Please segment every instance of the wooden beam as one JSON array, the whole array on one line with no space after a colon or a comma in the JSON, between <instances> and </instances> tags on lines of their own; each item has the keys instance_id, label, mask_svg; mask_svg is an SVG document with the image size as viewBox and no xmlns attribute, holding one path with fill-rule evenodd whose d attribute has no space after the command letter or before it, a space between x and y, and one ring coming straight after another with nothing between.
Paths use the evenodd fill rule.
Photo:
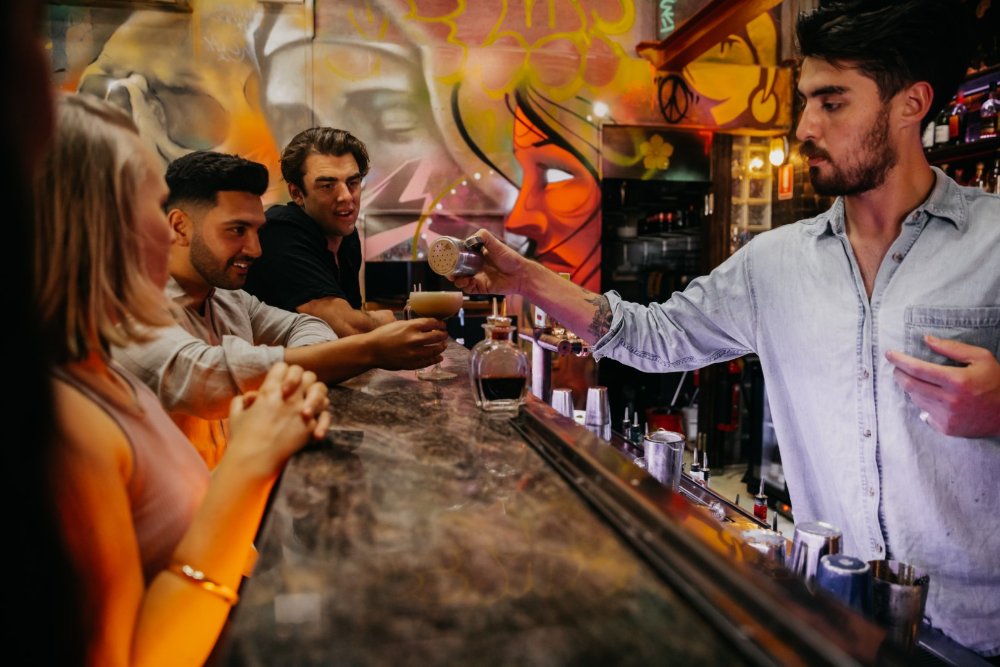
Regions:
<instances>
[{"instance_id":1,"label":"wooden beam","mask_svg":"<svg viewBox=\"0 0 1000 667\"><path fill-rule=\"evenodd\" d=\"M779 4L783 0L710 0L707 4L666 38L659 41L643 41L636 45L637 55L650 61L656 69L666 71L678 71L714 46L741 29L755 17Z\"/></svg>"}]
</instances>

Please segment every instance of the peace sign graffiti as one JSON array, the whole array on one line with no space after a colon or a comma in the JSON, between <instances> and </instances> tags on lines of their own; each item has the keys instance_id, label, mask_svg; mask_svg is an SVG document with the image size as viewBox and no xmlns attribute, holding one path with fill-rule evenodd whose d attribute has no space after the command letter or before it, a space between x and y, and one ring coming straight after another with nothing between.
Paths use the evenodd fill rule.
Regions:
<instances>
[{"instance_id":1,"label":"peace sign graffiti","mask_svg":"<svg viewBox=\"0 0 1000 667\"><path fill-rule=\"evenodd\" d=\"M681 122L688 114L689 107L695 96L681 76L673 74L659 78L658 90L659 106L662 115L667 122L674 124Z\"/></svg>"}]
</instances>

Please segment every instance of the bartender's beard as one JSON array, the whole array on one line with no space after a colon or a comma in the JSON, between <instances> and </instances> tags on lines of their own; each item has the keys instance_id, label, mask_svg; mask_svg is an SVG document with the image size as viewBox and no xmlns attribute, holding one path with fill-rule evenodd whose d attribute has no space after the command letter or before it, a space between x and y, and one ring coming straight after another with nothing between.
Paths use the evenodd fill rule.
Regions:
<instances>
[{"instance_id":1,"label":"bartender's beard","mask_svg":"<svg viewBox=\"0 0 1000 667\"><path fill-rule=\"evenodd\" d=\"M810 140L804 141L799 152L806 157L820 156L827 160L828 174L821 175L819 167L809 167L810 179L816 193L826 196L841 196L856 195L875 189L884 183L890 170L897 164L898 154L889 137L888 111L884 108L862 140L859 150L848 154L858 156L852 163L839 168L827 152L819 148Z\"/></svg>"}]
</instances>

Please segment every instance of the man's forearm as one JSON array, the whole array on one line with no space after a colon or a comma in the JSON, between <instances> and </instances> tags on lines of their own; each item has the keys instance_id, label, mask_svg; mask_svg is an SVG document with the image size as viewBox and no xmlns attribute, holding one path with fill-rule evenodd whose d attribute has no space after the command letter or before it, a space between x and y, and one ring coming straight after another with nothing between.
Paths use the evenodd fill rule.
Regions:
<instances>
[{"instance_id":1,"label":"man's forearm","mask_svg":"<svg viewBox=\"0 0 1000 667\"><path fill-rule=\"evenodd\" d=\"M315 316L325 321L340 338L371 331L379 326L379 322L366 312L354 309L346 300L333 297L310 301L298 307L298 312Z\"/></svg>"},{"instance_id":2,"label":"man's forearm","mask_svg":"<svg viewBox=\"0 0 1000 667\"><path fill-rule=\"evenodd\" d=\"M568 329L592 345L610 330L612 314L608 299L603 295L586 290L535 262L530 262L525 267L520 286L521 294L530 302L541 307Z\"/></svg>"}]
</instances>

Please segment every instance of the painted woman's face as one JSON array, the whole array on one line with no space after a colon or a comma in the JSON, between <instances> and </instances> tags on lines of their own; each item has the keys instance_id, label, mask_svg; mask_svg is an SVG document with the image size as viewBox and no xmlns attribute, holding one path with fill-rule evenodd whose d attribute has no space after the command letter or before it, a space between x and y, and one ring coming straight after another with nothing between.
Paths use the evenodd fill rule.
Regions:
<instances>
[{"instance_id":1,"label":"painted woman's face","mask_svg":"<svg viewBox=\"0 0 1000 667\"><path fill-rule=\"evenodd\" d=\"M600 289L600 189L595 178L579 159L536 128L518 109L514 122L514 155L523 170L523 179L518 198L505 223L506 230L529 238L536 244L535 257L543 265L555 271L570 273L574 282L594 291Z\"/></svg>"}]
</instances>

